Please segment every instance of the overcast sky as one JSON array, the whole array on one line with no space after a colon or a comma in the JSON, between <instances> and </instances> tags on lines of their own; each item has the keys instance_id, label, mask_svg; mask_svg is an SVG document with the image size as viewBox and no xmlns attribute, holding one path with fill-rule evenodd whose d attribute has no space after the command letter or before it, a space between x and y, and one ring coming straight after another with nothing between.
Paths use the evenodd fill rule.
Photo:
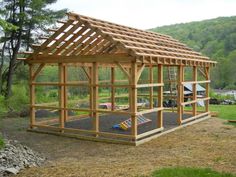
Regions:
<instances>
[{"instance_id":1,"label":"overcast sky","mask_svg":"<svg viewBox=\"0 0 236 177\"><path fill-rule=\"evenodd\" d=\"M148 29L160 26L193 21L197 21L207 19L215 18L221 16L231 16L236 15L236 0L58 0L57 3L52 5L51 8L57 9L66 8L70 11L96 18L106 20L112 22L129 26L142 29Z\"/></svg>"}]
</instances>

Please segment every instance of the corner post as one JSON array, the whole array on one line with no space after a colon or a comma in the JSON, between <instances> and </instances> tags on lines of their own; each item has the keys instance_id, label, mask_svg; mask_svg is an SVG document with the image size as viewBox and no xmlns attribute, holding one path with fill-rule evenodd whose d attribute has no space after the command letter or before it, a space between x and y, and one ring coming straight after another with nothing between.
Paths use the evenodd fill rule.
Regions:
<instances>
[{"instance_id":1,"label":"corner post","mask_svg":"<svg viewBox=\"0 0 236 177\"><path fill-rule=\"evenodd\" d=\"M137 128L137 119L136 115L137 111L137 87L136 89L137 83L137 63L133 63L132 61L131 66L131 73L129 81L131 87L130 92L130 112L132 113L131 118L132 125L131 126L132 135L136 138L133 139L136 139L137 133L138 135Z\"/></svg>"},{"instance_id":2,"label":"corner post","mask_svg":"<svg viewBox=\"0 0 236 177\"><path fill-rule=\"evenodd\" d=\"M208 67L205 68L206 74L206 80L210 80L210 68ZM206 83L206 93L205 97L209 97L210 83L208 83L210 82ZM209 112L209 100L206 100L206 101L205 105L206 103L205 110L207 112Z\"/></svg>"},{"instance_id":3,"label":"corner post","mask_svg":"<svg viewBox=\"0 0 236 177\"><path fill-rule=\"evenodd\" d=\"M184 90L183 83L182 83L184 79L184 69L183 65L179 65L178 68L178 95L177 100L178 104L177 102L178 110L177 109L178 113L178 116L177 121L180 126L182 122L183 110L182 102L184 101L184 93L183 95Z\"/></svg>"}]
</instances>

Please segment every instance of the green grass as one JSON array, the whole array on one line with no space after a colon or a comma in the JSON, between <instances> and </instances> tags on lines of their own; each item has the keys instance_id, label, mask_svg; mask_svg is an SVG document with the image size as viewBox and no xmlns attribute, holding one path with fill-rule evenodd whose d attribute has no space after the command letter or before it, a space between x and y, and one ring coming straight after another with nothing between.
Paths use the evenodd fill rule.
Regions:
<instances>
[{"instance_id":1,"label":"green grass","mask_svg":"<svg viewBox=\"0 0 236 177\"><path fill-rule=\"evenodd\" d=\"M236 177L235 175L227 173L220 173L212 170L208 168L203 169L193 168L175 167L177 168L164 168L160 170L154 171L154 173L150 176L153 177Z\"/></svg>"},{"instance_id":2,"label":"green grass","mask_svg":"<svg viewBox=\"0 0 236 177\"><path fill-rule=\"evenodd\" d=\"M236 105L210 105L210 111L214 112L218 112L219 113L218 117L223 119L232 120L236 120ZM203 107L198 107L199 112L200 111L206 109ZM183 109L187 110L191 110L193 108L189 107L186 107Z\"/></svg>"}]
</instances>

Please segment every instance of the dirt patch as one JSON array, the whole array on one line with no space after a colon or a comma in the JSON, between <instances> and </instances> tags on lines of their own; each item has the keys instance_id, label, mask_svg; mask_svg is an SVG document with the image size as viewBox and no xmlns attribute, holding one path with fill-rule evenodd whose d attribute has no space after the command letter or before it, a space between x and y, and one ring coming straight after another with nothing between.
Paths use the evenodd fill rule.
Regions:
<instances>
[{"instance_id":1,"label":"dirt patch","mask_svg":"<svg viewBox=\"0 0 236 177\"><path fill-rule=\"evenodd\" d=\"M218 171L222 171L236 173L236 128L230 125L225 125L223 120L212 118L194 125L181 129L169 134L160 137L147 143L137 147L91 142L68 138L49 135L26 132L27 122L25 119L4 119L1 123L1 130L12 139L16 139L48 157L48 162L45 166L37 168L30 168L25 170L18 175L20 177L42 176L47 177L61 177L59 176L82 177L88 176L95 177L104 177L148 175L154 170L163 167L179 166L200 167L208 167Z\"/></svg>"}]
</instances>

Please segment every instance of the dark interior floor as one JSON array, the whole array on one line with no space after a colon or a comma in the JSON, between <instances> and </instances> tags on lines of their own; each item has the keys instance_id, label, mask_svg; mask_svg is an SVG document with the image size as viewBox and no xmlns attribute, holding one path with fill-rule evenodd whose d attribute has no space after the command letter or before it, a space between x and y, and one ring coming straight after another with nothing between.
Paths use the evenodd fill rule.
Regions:
<instances>
[{"instance_id":1,"label":"dark interior floor","mask_svg":"<svg viewBox=\"0 0 236 177\"><path fill-rule=\"evenodd\" d=\"M115 115L108 114L107 115L103 115L99 116L100 130L102 132L107 132L123 134L130 134L131 130L129 129L126 131L112 128L112 126L128 119L130 117L127 115L121 115L113 114ZM78 120L67 122L65 125L66 128L75 128L79 129L92 130L92 118L88 117L89 118L85 118ZM152 120L152 121L142 125L138 126L138 134L140 134L157 128L157 112L153 112L153 113L144 114L145 117ZM178 126L177 121L177 113L168 112L164 112L163 117L164 129L167 130ZM183 119L186 119L192 116L190 115L185 114L184 116L183 114Z\"/></svg>"}]
</instances>

